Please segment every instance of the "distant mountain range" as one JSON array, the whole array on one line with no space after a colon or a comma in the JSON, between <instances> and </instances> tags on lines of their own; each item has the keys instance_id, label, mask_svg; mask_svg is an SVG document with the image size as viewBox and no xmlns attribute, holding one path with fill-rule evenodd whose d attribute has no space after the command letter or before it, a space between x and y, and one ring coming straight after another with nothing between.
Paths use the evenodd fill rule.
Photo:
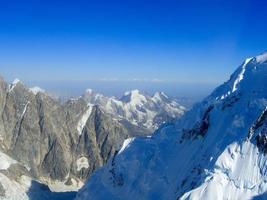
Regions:
<instances>
[{"instance_id":1,"label":"distant mountain range","mask_svg":"<svg viewBox=\"0 0 267 200\"><path fill-rule=\"evenodd\" d=\"M141 127L145 129L150 133L157 129L162 123L169 122L184 114L185 108L177 103L176 101L172 100L166 95L162 92L157 92L152 96L150 96L140 92L139 90L134 90L127 92L119 99L115 97L107 97L101 94L97 93L90 89L88 89L82 97L84 99L91 104L98 105L105 111L110 114L115 118L121 121L125 120L136 126Z\"/></svg>"},{"instance_id":2,"label":"distant mountain range","mask_svg":"<svg viewBox=\"0 0 267 200\"><path fill-rule=\"evenodd\" d=\"M94 171L103 165L119 151L125 139L133 137L150 135L155 129L165 123L170 122L184 113L185 109L162 93L157 93L152 97L142 94L136 90L126 93L120 100L113 97L106 97L91 90L87 90L81 97L62 103L39 87L29 88L17 79L10 84L6 83L1 77L0 85L0 199L44 199L73 198L74 193L63 193L67 191L77 191Z\"/></svg>"},{"instance_id":3,"label":"distant mountain range","mask_svg":"<svg viewBox=\"0 0 267 200\"><path fill-rule=\"evenodd\" d=\"M177 199L186 200L208 200L267 199L267 80L267 52L255 57L246 59L242 64L232 75L229 80L217 88L207 97L201 103L197 104L174 124L170 124L162 127L151 137L130 139L126 140L121 150L102 168L90 178L85 186L78 193L76 200L101 200L107 198L111 200L127 199L131 200L142 199L150 200L158 199L173 200Z\"/></svg>"}]
</instances>

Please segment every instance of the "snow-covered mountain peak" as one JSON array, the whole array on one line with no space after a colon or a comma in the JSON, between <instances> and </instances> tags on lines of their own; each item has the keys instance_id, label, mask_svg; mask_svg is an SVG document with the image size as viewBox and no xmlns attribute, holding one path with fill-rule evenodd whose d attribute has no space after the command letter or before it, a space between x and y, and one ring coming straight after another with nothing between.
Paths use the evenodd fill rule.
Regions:
<instances>
[{"instance_id":1,"label":"snow-covered mountain peak","mask_svg":"<svg viewBox=\"0 0 267 200\"><path fill-rule=\"evenodd\" d=\"M165 93L161 92L155 92L155 93L152 98L155 102L165 101L169 101L169 98Z\"/></svg>"},{"instance_id":2,"label":"snow-covered mountain peak","mask_svg":"<svg viewBox=\"0 0 267 200\"><path fill-rule=\"evenodd\" d=\"M92 89L86 89L85 93L83 94L83 98L88 102L92 104L101 104L106 103L106 102L108 99L108 97L106 97L102 94L97 92Z\"/></svg>"},{"instance_id":3,"label":"snow-covered mountain peak","mask_svg":"<svg viewBox=\"0 0 267 200\"><path fill-rule=\"evenodd\" d=\"M85 93L82 98L87 102L93 104L98 105L104 110L108 113L112 115L119 120L126 120L132 124L132 125L142 127L146 132L151 132L157 128L163 123L173 119L182 115L185 109L176 102L171 100L162 92L158 92L151 96L143 93L136 89L124 93L124 94L121 98L111 97L105 96L90 89L88 89Z\"/></svg>"},{"instance_id":4,"label":"snow-covered mountain peak","mask_svg":"<svg viewBox=\"0 0 267 200\"><path fill-rule=\"evenodd\" d=\"M15 78L11 84L9 84L9 92L10 92L19 84L23 84L19 79Z\"/></svg>"},{"instance_id":5,"label":"snow-covered mountain peak","mask_svg":"<svg viewBox=\"0 0 267 200\"><path fill-rule=\"evenodd\" d=\"M246 93L253 93L255 97L255 95L259 95L263 92L264 92L266 84L267 84L267 65L266 61L267 57L267 53L251 58L247 58L242 64L231 76L230 80L225 83L217 88L216 89L211 96L207 97L210 98L216 98L216 100L222 100L226 98L231 98L229 97L239 95L243 95Z\"/></svg>"},{"instance_id":6,"label":"snow-covered mountain peak","mask_svg":"<svg viewBox=\"0 0 267 200\"><path fill-rule=\"evenodd\" d=\"M93 93L93 89L88 88L88 90L87 88L85 92L89 94Z\"/></svg>"},{"instance_id":7,"label":"snow-covered mountain peak","mask_svg":"<svg viewBox=\"0 0 267 200\"><path fill-rule=\"evenodd\" d=\"M29 87L29 91L33 93L35 95L37 95L39 93L45 93L47 92L43 89L37 86L34 87L30 88Z\"/></svg>"},{"instance_id":8,"label":"snow-covered mountain peak","mask_svg":"<svg viewBox=\"0 0 267 200\"><path fill-rule=\"evenodd\" d=\"M135 90L127 91L124 93L124 96L126 96L134 94L136 95L141 93L140 92L138 89L133 89Z\"/></svg>"},{"instance_id":9,"label":"snow-covered mountain peak","mask_svg":"<svg viewBox=\"0 0 267 200\"><path fill-rule=\"evenodd\" d=\"M263 63L267 61L267 51L257 56L256 57L256 61L259 63Z\"/></svg>"},{"instance_id":10,"label":"snow-covered mountain peak","mask_svg":"<svg viewBox=\"0 0 267 200\"><path fill-rule=\"evenodd\" d=\"M122 96L121 101L126 103L130 103L134 105L139 105L144 103L148 101L147 100L146 96L139 91L139 90L136 89L131 91L125 92L125 93L123 97Z\"/></svg>"},{"instance_id":11,"label":"snow-covered mountain peak","mask_svg":"<svg viewBox=\"0 0 267 200\"><path fill-rule=\"evenodd\" d=\"M15 78L12 83L14 85L22 81L18 80L20 79Z\"/></svg>"}]
</instances>

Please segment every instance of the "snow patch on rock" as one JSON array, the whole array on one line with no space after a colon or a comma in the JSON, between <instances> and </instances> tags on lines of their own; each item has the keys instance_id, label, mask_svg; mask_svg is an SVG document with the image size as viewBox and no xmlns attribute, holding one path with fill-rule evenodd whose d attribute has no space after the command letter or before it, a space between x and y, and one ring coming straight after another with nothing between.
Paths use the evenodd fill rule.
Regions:
<instances>
[{"instance_id":1,"label":"snow patch on rock","mask_svg":"<svg viewBox=\"0 0 267 200\"><path fill-rule=\"evenodd\" d=\"M0 152L0 170L6 170L11 166L9 165L14 164L18 162L2 152Z\"/></svg>"},{"instance_id":2,"label":"snow patch on rock","mask_svg":"<svg viewBox=\"0 0 267 200\"><path fill-rule=\"evenodd\" d=\"M86 123L91 114L93 107L93 105L89 104L88 105L88 109L86 111L82 116L78 123L77 130L79 135L81 135L85 125L86 125Z\"/></svg>"},{"instance_id":3,"label":"snow patch on rock","mask_svg":"<svg viewBox=\"0 0 267 200\"><path fill-rule=\"evenodd\" d=\"M76 162L77 166L77 171L79 171L84 168L86 169L90 167L89 166L88 159L87 158L83 156L84 157L79 158Z\"/></svg>"},{"instance_id":4,"label":"snow patch on rock","mask_svg":"<svg viewBox=\"0 0 267 200\"><path fill-rule=\"evenodd\" d=\"M121 148L118 153L119 155L121 153L130 146L130 144L136 139L134 138L129 138L125 140L124 141L124 142Z\"/></svg>"}]
</instances>

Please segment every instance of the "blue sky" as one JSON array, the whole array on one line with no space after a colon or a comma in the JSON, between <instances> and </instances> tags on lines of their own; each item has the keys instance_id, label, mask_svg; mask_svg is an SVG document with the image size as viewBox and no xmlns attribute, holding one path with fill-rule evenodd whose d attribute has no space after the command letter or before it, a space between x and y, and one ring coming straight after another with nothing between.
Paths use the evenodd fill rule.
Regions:
<instances>
[{"instance_id":1,"label":"blue sky","mask_svg":"<svg viewBox=\"0 0 267 200\"><path fill-rule=\"evenodd\" d=\"M267 28L266 24L267 14L267 3L261 0L238 0L234 1L226 0L215 0L151 1L142 0L105 1L97 0L93 1L69 0L59 1L41 0L25 1L0 0L0 74L9 80L17 77L25 81L104 81L119 81L158 82L167 82L197 84L217 84L226 80L233 71L242 61L246 57L255 55L266 50L267 38Z\"/></svg>"}]
</instances>

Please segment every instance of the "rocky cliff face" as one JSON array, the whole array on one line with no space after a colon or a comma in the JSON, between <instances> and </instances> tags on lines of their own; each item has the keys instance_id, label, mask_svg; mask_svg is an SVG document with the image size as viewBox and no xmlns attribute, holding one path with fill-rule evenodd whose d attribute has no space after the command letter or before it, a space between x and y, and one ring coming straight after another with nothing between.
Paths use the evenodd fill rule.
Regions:
<instances>
[{"instance_id":1,"label":"rocky cliff face","mask_svg":"<svg viewBox=\"0 0 267 200\"><path fill-rule=\"evenodd\" d=\"M117 154L125 139L136 136L143 136L151 132L146 126L146 122L150 120L154 120L157 125L175 116L170 110L170 115L166 114L166 111L173 102L163 103L161 99L160 93L156 97L152 107L154 112L147 110L142 110L142 105L138 103L139 97L146 98L140 94L135 98L131 98L131 102L125 103L96 94L88 95L79 98L70 100L64 103L59 102L40 88L28 88L21 82L17 80L10 84L8 84L0 77L0 199L6 199L10 198L21 199L35 198L35 199L74 198L74 194L70 193L57 194L52 192L60 192L77 190L82 186L84 181L96 170L106 163L113 155ZM141 119L140 116L145 117L137 123L133 123L128 119ZM131 117L127 118L120 117L117 111L122 109L123 115ZM153 115L153 119L146 118L150 111ZM116 102L108 107L108 102L112 102ZM179 115L184 112L177 109ZM110 107L113 112L107 112ZM148 107L151 103L147 102ZM139 125L142 121L143 125Z\"/></svg>"},{"instance_id":2,"label":"rocky cliff face","mask_svg":"<svg viewBox=\"0 0 267 200\"><path fill-rule=\"evenodd\" d=\"M79 188L84 180L96 169L103 165L120 147L124 140L129 137L128 130L120 123L115 120L109 115L105 113L97 106L89 105L82 99L75 101L69 101L62 105L44 92L33 92L18 80L9 85L1 78L0 83L0 151L8 155L18 162L20 166L13 169L18 174L20 173L41 181L45 183L53 185L54 182L58 181L65 185L70 185Z\"/></svg>"}]
</instances>

